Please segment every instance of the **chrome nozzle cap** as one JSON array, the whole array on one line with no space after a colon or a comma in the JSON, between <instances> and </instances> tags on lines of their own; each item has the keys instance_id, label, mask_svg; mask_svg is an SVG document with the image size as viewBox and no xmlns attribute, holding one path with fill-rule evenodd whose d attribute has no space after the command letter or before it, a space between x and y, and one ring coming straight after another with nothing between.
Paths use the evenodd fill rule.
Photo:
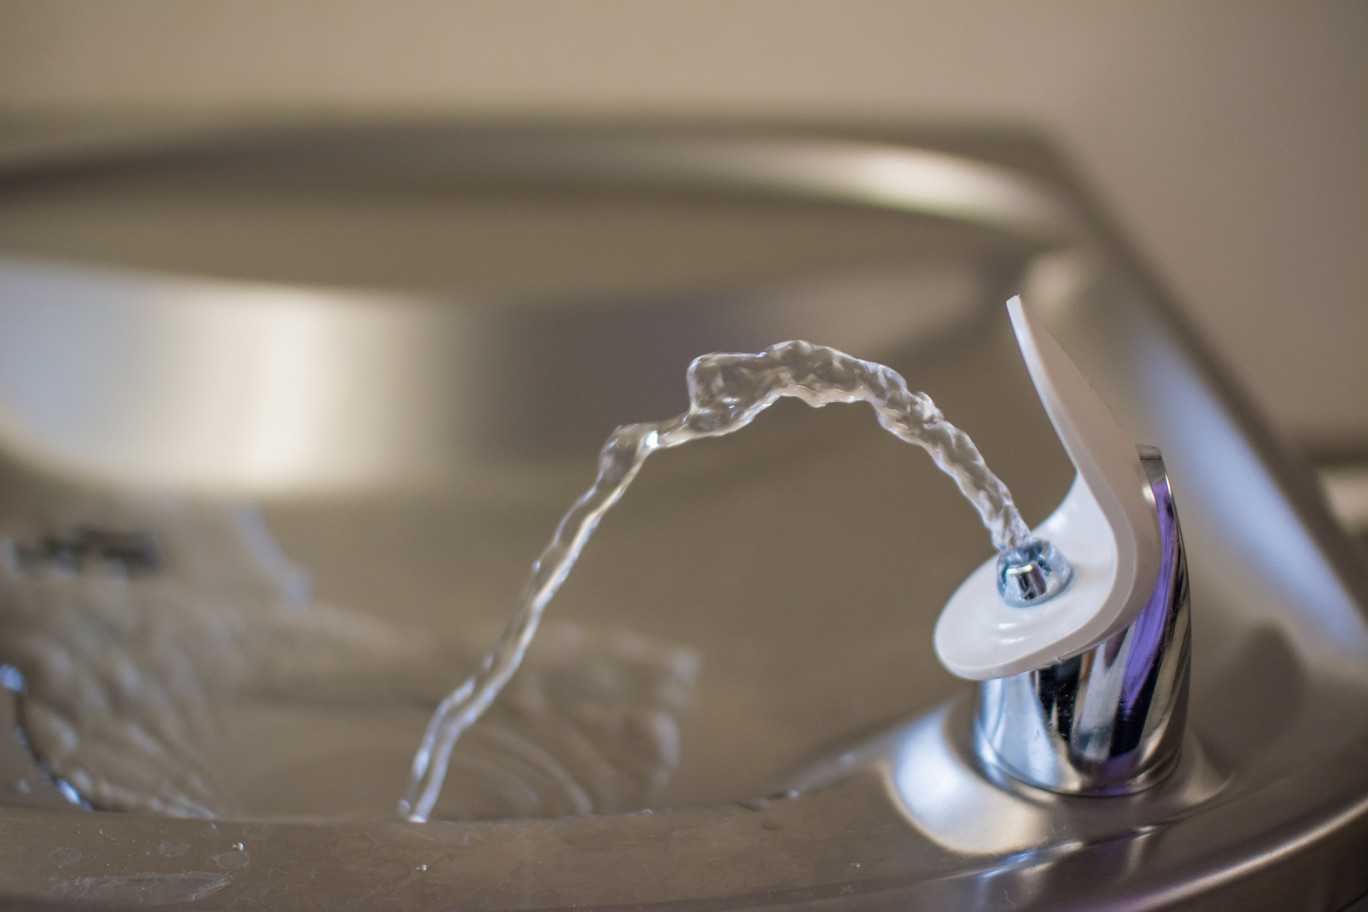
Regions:
<instances>
[{"instance_id":1,"label":"chrome nozzle cap","mask_svg":"<svg viewBox=\"0 0 1368 912\"><path fill-rule=\"evenodd\" d=\"M1005 603L1013 607L1025 608L1035 606L1052 598L1067 588L1073 577L1073 569L1065 557L1048 541L1035 539L1026 544L1000 555L997 564L997 586L999 594Z\"/></svg>"}]
</instances>

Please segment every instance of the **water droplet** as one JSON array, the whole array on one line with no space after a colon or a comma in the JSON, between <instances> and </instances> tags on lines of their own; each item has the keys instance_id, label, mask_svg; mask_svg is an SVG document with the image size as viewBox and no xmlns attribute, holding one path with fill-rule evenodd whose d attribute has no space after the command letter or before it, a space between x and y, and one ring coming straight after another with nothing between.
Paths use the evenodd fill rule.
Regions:
<instances>
[{"instance_id":1,"label":"water droplet","mask_svg":"<svg viewBox=\"0 0 1368 912\"><path fill-rule=\"evenodd\" d=\"M238 849L232 849L230 851L214 856L215 863L224 868L233 869L245 867L249 864L250 858L247 852Z\"/></svg>"}]
</instances>

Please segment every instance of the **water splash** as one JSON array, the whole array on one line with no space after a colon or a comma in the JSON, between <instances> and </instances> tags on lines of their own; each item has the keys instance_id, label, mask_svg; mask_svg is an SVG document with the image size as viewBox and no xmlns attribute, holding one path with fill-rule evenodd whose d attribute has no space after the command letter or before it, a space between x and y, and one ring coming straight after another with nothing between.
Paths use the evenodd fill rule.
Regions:
<instances>
[{"instance_id":1,"label":"water splash","mask_svg":"<svg viewBox=\"0 0 1368 912\"><path fill-rule=\"evenodd\" d=\"M454 641L315 598L306 574L285 556L255 507L72 489L49 490L32 509L0 508L0 701L11 701L16 730L48 797L86 808L190 817L373 819L391 812L395 779L406 774L409 746L450 684L451 669L478 667L464 635ZM672 776L678 763L678 722L691 703L697 658L686 649L630 633L547 624L539 635L539 650L455 752L441 814L482 819L624 812L647 807Z\"/></svg>"},{"instance_id":2,"label":"water splash","mask_svg":"<svg viewBox=\"0 0 1368 912\"><path fill-rule=\"evenodd\" d=\"M410 783L398 807L400 816L416 821L426 821L439 797L456 740L485 712L520 665L546 607L562 584L605 513L618 502L650 454L701 438L723 436L742 429L780 398L793 397L815 408L835 403L867 402L881 425L896 437L924 448L978 511L997 548L1004 552L1026 545L1032 538L1005 485L990 471L969 436L949 423L927 395L910 391L901 375L886 366L858 359L834 349L797 340L777 344L758 354L708 354L694 360L687 372L689 411L663 422L626 425L613 431L600 453L597 478L561 520L548 546L536 561L518 607L499 642L485 658L478 671L444 699L433 716L413 760Z\"/></svg>"}]
</instances>

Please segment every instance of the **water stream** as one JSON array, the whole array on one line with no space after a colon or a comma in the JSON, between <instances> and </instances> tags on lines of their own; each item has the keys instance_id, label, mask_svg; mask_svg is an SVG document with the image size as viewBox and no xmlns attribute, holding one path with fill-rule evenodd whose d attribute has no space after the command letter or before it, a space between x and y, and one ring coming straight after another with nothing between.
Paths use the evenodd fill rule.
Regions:
<instances>
[{"instance_id":1,"label":"water stream","mask_svg":"<svg viewBox=\"0 0 1368 912\"><path fill-rule=\"evenodd\" d=\"M651 452L736 432L781 397L795 397L816 408L835 402L868 402L886 430L926 449L975 506L999 550L1018 547L1030 538L1006 488L987 468L972 441L891 369L807 342L785 342L758 354L712 354L697 359L688 369L689 410L667 421L619 427L603 447L594 484L567 512L535 565L516 611L494 649L479 661L470 598L443 599L450 637L359 612L313 595L308 576L275 541L257 508L61 485L2 485L11 495L0 510L0 697L11 700L23 743L41 772L69 800L95 808L188 816L374 818L391 812L415 732L428 723L399 809L410 820L447 816L499 818L621 812L651 806L679 766L680 719L692 702L698 656L687 647L622 631L620 621L599 630L566 624L538 625L604 513L617 503ZM454 667L475 672L444 700ZM0 480L20 469L0 462ZM540 646L523 662L535 634Z\"/></svg>"},{"instance_id":2,"label":"water stream","mask_svg":"<svg viewBox=\"0 0 1368 912\"><path fill-rule=\"evenodd\" d=\"M899 439L923 447L978 511L998 550L1007 551L1024 545L1032 538L1005 485L990 471L969 436L948 422L926 394L911 392L900 374L883 365L858 359L834 349L801 341L779 343L758 354L708 354L695 359L688 369L689 410L667 421L619 426L601 450L596 480L562 518L549 544L536 561L517 608L498 643L486 656L477 671L443 700L433 715L413 760L411 779L398 808L400 816L416 821L427 820L440 795L456 742L483 714L518 669L546 609L604 515L621 498L649 455L699 438L723 436L741 430L778 399L792 396L815 408L834 403L867 402L881 425Z\"/></svg>"}]
</instances>

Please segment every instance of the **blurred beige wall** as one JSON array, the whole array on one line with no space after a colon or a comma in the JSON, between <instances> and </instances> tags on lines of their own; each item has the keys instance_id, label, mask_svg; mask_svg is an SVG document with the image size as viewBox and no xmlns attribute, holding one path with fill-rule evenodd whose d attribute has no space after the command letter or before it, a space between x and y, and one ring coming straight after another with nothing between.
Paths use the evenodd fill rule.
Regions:
<instances>
[{"instance_id":1,"label":"blurred beige wall","mask_svg":"<svg viewBox=\"0 0 1368 912\"><path fill-rule=\"evenodd\" d=\"M178 112L209 122L264 113L440 112L711 114L909 121L927 117L1028 123L1052 133L1284 431L1318 445L1368 441L1368 2L1226 0L1199 2L798 0L493 0L484 3L377 0L244 0L216 3L175 0L0 0L0 143L22 144L21 126L37 114Z\"/></svg>"}]
</instances>

